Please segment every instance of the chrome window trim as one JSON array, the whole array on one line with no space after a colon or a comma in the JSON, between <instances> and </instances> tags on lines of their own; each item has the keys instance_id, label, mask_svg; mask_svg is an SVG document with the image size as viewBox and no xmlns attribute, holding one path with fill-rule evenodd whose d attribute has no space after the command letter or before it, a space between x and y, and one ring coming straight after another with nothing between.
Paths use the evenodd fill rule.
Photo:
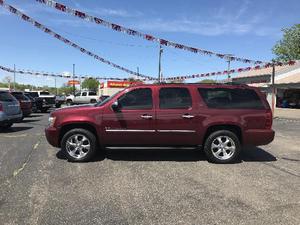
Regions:
<instances>
[{"instance_id":1,"label":"chrome window trim","mask_svg":"<svg viewBox=\"0 0 300 225\"><path fill-rule=\"evenodd\" d=\"M147 132L152 133L156 131L154 130L146 130L132 129L106 129L106 132Z\"/></svg>"},{"instance_id":2,"label":"chrome window trim","mask_svg":"<svg viewBox=\"0 0 300 225\"><path fill-rule=\"evenodd\" d=\"M163 133L170 133L168 132L172 133L174 132L177 133L194 133L197 131L193 130L157 130L158 132Z\"/></svg>"}]
</instances>

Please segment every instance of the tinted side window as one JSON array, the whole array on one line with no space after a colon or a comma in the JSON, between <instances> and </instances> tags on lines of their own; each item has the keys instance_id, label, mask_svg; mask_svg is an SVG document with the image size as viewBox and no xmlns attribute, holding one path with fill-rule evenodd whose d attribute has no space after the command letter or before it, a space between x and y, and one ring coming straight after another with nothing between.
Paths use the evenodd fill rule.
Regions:
<instances>
[{"instance_id":1,"label":"tinted side window","mask_svg":"<svg viewBox=\"0 0 300 225\"><path fill-rule=\"evenodd\" d=\"M201 96L209 108L234 109L264 109L264 106L259 97L254 90L248 89L237 89L215 88L202 88L204 89L199 88L198 90Z\"/></svg>"},{"instance_id":2,"label":"tinted side window","mask_svg":"<svg viewBox=\"0 0 300 225\"><path fill-rule=\"evenodd\" d=\"M118 101L121 108L122 109L152 109L152 90L149 88L143 88L139 89L136 89L129 92L120 97Z\"/></svg>"},{"instance_id":3,"label":"tinted side window","mask_svg":"<svg viewBox=\"0 0 300 225\"><path fill-rule=\"evenodd\" d=\"M21 100L28 100L28 99L23 93L19 93L15 92L16 93L12 93L12 94L16 99Z\"/></svg>"},{"instance_id":4,"label":"tinted side window","mask_svg":"<svg viewBox=\"0 0 300 225\"><path fill-rule=\"evenodd\" d=\"M188 89L186 88L161 88L159 92L159 107L162 109L181 109L190 108L192 105L192 101L191 96Z\"/></svg>"},{"instance_id":5,"label":"tinted side window","mask_svg":"<svg viewBox=\"0 0 300 225\"><path fill-rule=\"evenodd\" d=\"M96 96L98 94L95 92L89 92L89 96Z\"/></svg>"},{"instance_id":6,"label":"tinted side window","mask_svg":"<svg viewBox=\"0 0 300 225\"><path fill-rule=\"evenodd\" d=\"M87 96L87 92L83 92L82 95L83 96Z\"/></svg>"}]
</instances>

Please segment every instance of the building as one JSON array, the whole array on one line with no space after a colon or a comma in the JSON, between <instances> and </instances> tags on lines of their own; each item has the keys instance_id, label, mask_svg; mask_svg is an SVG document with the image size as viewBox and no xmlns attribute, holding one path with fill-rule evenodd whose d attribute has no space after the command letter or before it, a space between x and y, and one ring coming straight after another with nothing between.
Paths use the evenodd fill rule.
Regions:
<instances>
[{"instance_id":1,"label":"building","mask_svg":"<svg viewBox=\"0 0 300 225\"><path fill-rule=\"evenodd\" d=\"M99 94L100 96L104 95L106 96L110 96L128 87L134 85L139 84L142 82L138 82L122 81L108 81L99 84Z\"/></svg>"},{"instance_id":2,"label":"building","mask_svg":"<svg viewBox=\"0 0 300 225\"><path fill-rule=\"evenodd\" d=\"M275 76L274 85L275 89L274 106L282 108L300 108L300 61L295 61L297 62L293 65L275 66ZM240 83L247 84L253 86L259 87L262 91L266 93L268 101L272 106L272 88L271 83L272 71L273 67L268 67L270 68L266 68L255 70L251 70L246 72L242 72L238 74L233 79L232 77L232 82L236 83Z\"/></svg>"}]
</instances>

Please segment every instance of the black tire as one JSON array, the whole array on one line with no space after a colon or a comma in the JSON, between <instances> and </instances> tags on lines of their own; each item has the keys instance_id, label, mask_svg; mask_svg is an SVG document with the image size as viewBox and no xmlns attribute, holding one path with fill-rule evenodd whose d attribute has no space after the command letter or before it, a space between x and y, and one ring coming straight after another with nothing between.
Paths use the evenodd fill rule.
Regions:
<instances>
[{"instance_id":1,"label":"black tire","mask_svg":"<svg viewBox=\"0 0 300 225\"><path fill-rule=\"evenodd\" d=\"M241 150L241 146L240 141L236 134L230 131L226 130L220 130L212 133L211 133L205 141L204 147L204 151L207 157L209 162L216 163L223 163L221 164L231 163L235 162L239 155ZM226 150L226 153L224 154L225 149L223 148L225 147L230 148L231 146L235 147L235 150ZM223 147L213 147L213 143L215 145L219 143L219 140L221 140L222 144L220 145ZM230 143L225 144L228 139ZM222 139L216 140L220 137ZM220 151L220 153L217 152ZM226 154L229 153L228 155Z\"/></svg>"},{"instance_id":2,"label":"black tire","mask_svg":"<svg viewBox=\"0 0 300 225\"><path fill-rule=\"evenodd\" d=\"M56 108L60 108L61 106L61 104L56 104L55 106Z\"/></svg>"},{"instance_id":3,"label":"black tire","mask_svg":"<svg viewBox=\"0 0 300 225\"><path fill-rule=\"evenodd\" d=\"M68 131L63 137L61 143L61 148L64 152L68 160L74 162L86 162L90 160L95 154L98 146L97 140L94 134L91 132L87 130L79 128L78 128ZM84 153L85 154L84 156L79 158L75 157L69 153L69 150L67 144L68 139L70 142L70 138L74 137L75 135L82 136L86 137L88 139L90 146L89 150ZM75 153L74 154L76 155L77 150L75 151L74 149Z\"/></svg>"},{"instance_id":4,"label":"black tire","mask_svg":"<svg viewBox=\"0 0 300 225\"><path fill-rule=\"evenodd\" d=\"M90 103L96 103L97 102L96 99L92 99L91 98Z\"/></svg>"}]
</instances>

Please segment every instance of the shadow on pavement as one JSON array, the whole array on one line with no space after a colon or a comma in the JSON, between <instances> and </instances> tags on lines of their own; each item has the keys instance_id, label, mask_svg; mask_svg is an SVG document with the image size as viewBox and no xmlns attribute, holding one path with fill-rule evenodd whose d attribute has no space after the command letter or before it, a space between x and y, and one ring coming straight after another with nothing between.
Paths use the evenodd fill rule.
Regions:
<instances>
[{"instance_id":1,"label":"shadow on pavement","mask_svg":"<svg viewBox=\"0 0 300 225\"><path fill-rule=\"evenodd\" d=\"M206 160L206 158L203 152L196 149L194 150L150 150L144 149L146 150L107 150L106 153L106 158L113 160L126 161L184 161L190 161L192 162Z\"/></svg>"},{"instance_id":2,"label":"shadow on pavement","mask_svg":"<svg viewBox=\"0 0 300 225\"><path fill-rule=\"evenodd\" d=\"M277 161L277 158L273 155L270 153L259 147L246 147L242 150L241 155L241 160L245 162L268 162Z\"/></svg>"},{"instance_id":3,"label":"shadow on pavement","mask_svg":"<svg viewBox=\"0 0 300 225\"><path fill-rule=\"evenodd\" d=\"M107 149L103 151L99 150L95 156L90 162L95 162L104 160L104 158L116 161L166 161L187 162L206 161L207 159L203 151L198 149L192 150L164 150L166 149L160 150L147 149L139 150L134 149L130 150L116 150L118 149L110 150ZM255 147L247 149L243 149L240 158L231 164L247 162L266 162L277 161L276 157L260 148ZM56 156L58 159L67 160L64 152L60 150L57 152Z\"/></svg>"},{"instance_id":4,"label":"shadow on pavement","mask_svg":"<svg viewBox=\"0 0 300 225\"><path fill-rule=\"evenodd\" d=\"M16 126L6 129L0 129L0 133L12 133L28 130L34 128L32 127L16 127L18 126L14 127Z\"/></svg>"},{"instance_id":5,"label":"shadow on pavement","mask_svg":"<svg viewBox=\"0 0 300 225\"><path fill-rule=\"evenodd\" d=\"M37 114L33 114L35 115L31 114L31 115L27 117L29 118L42 117L44 115Z\"/></svg>"}]
</instances>

